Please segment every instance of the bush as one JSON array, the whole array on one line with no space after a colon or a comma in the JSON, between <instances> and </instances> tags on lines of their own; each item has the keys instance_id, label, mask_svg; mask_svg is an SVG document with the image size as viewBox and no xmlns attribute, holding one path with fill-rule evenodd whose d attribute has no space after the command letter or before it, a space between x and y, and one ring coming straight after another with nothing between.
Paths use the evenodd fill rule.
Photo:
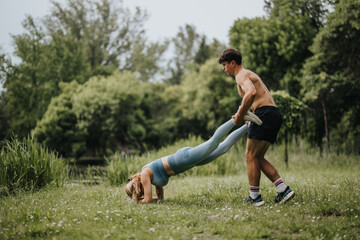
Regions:
<instances>
[{"instance_id":1,"label":"bush","mask_svg":"<svg viewBox=\"0 0 360 240\"><path fill-rule=\"evenodd\" d=\"M68 176L68 168L66 163L53 152L49 152L46 148L43 147L32 138L28 137L23 140L22 142L17 139L7 140L3 141L2 143L0 155L0 195L5 195L13 193L20 190L24 190L27 191L40 188L50 184L58 186L62 185Z\"/></svg>"}]
</instances>

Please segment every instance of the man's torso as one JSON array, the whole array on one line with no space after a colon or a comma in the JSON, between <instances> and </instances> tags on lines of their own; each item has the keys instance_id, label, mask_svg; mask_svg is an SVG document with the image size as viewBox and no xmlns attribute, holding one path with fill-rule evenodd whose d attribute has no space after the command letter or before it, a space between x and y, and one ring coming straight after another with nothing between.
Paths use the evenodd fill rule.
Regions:
<instances>
[{"instance_id":1,"label":"man's torso","mask_svg":"<svg viewBox=\"0 0 360 240\"><path fill-rule=\"evenodd\" d=\"M242 87L245 81L250 80L254 86L256 90L256 94L253 102L251 106L252 109L254 110L260 107L265 106L276 106L276 105L269 91L258 75L249 70L245 69L241 70L236 76L236 80L238 87L239 94L242 98L243 97L245 93Z\"/></svg>"}]
</instances>

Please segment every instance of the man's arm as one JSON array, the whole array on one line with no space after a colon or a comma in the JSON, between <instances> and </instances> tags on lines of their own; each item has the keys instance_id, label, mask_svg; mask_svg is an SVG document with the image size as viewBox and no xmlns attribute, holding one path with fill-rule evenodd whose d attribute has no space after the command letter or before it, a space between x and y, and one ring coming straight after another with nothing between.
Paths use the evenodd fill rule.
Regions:
<instances>
[{"instance_id":1,"label":"man's arm","mask_svg":"<svg viewBox=\"0 0 360 240\"><path fill-rule=\"evenodd\" d=\"M242 102L237 112L233 117L234 121L235 121L236 125L240 126L240 125L244 124L244 117L247 112L254 101L256 94L256 89L254 85L251 80L247 77L243 82L241 86L239 84L238 86L242 91L244 93Z\"/></svg>"}]
</instances>

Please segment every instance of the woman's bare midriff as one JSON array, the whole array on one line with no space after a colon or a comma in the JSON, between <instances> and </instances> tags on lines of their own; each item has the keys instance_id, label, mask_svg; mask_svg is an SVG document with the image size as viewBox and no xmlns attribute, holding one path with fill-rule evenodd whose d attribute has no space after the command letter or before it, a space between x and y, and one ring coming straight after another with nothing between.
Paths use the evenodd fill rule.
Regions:
<instances>
[{"instance_id":1,"label":"woman's bare midriff","mask_svg":"<svg viewBox=\"0 0 360 240\"><path fill-rule=\"evenodd\" d=\"M169 176L175 175L175 173L170 167L168 161L168 157L163 157L162 160L163 165L166 171Z\"/></svg>"}]
</instances>

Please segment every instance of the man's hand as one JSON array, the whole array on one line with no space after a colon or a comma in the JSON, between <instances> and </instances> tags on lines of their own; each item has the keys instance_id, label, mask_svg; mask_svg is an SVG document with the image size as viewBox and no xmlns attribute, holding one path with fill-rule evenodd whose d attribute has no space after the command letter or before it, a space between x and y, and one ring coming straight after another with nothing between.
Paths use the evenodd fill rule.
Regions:
<instances>
[{"instance_id":1,"label":"man's hand","mask_svg":"<svg viewBox=\"0 0 360 240\"><path fill-rule=\"evenodd\" d=\"M238 126L243 125L245 123L244 119L240 117L239 112L239 111L234 115L232 117L233 119L235 124Z\"/></svg>"}]
</instances>

